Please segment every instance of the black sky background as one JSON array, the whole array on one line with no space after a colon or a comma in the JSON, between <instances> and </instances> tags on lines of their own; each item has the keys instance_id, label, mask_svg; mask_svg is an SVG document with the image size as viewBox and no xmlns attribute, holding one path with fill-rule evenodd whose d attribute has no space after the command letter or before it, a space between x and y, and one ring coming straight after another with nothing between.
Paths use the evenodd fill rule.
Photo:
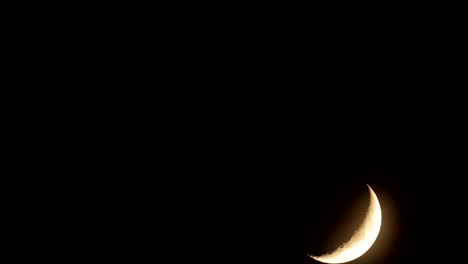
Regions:
<instances>
[{"instance_id":1,"label":"black sky background","mask_svg":"<svg viewBox=\"0 0 468 264\"><path fill-rule=\"evenodd\" d=\"M447 122L436 122L431 119L422 126L418 115L394 123L387 117L379 115L359 122L351 115L346 121L329 116L321 117L329 122L317 122L317 112L309 111L307 115L293 116L300 111L274 112L266 107L256 111L240 111L237 104L229 115L219 107L209 107L205 112L184 110L180 118L171 118L171 122L160 127L168 133L162 136L149 129L136 129L138 135L130 138L139 151L121 151L107 157L110 165L125 177L112 177L113 182L118 181L123 187L110 187L107 180L96 188L111 190L116 195L105 195L106 200L102 205L90 200L103 215L113 205L117 214L111 214L103 224L110 231L101 235L120 247L109 247L116 257L132 248L131 258L147 256L166 263L163 254L169 254L172 263L187 262L313 264L318 262L309 258L306 254L319 254L346 241L363 219L368 199L367 183L373 188L380 202L382 210L382 226L377 240L368 252L351 263L444 263L463 260L465 256L466 222L466 140L462 129L463 119L453 119ZM102 241L87 242L86 246L95 243L95 248L100 250ZM155 139L157 144L152 145L148 139ZM163 142L168 148L159 149ZM147 125L149 118L140 123Z\"/></svg>"},{"instance_id":2,"label":"black sky background","mask_svg":"<svg viewBox=\"0 0 468 264\"><path fill-rule=\"evenodd\" d=\"M357 121L357 112L337 120L333 114L320 117L319 111L304 112L291 110L284 112L278 107L263 107L250 111L243 109L245 104L226 107L209 105L205 111L184 111L180 118L171 118L173 123L164 128L170 135L166 137L150 135L170 145L162 157L156 157L154 162L145 152L131 154L138 162L128 170L133 175L138 171L141 160L147 161L158 174L150 179L144 170L145 179L137 183L138 201L129 205L135 211L143 213L143 217L134 217L146 223L134 232L146 239L134 242L143 246L157 258L162 251L157 244L175 246L175 252L170 252L173 262L211 261L218 263L258 263L307 264L320 263L309 258L306 254L318 254L346 241L363 218L368 200L367 183L373 188L380 202L382 210L382 226L377 240L368 252L351 263L445 263L464 259L466 191L466 140L462 129L463 119L444 115L436 122L431 115L414 114L403 119L377 114ZM149 148L144 140L140 145L157 152L157 147Z\"/></svg>"},{"instance_id":3,"label":"black sky background","mask_svg":"<svg viewBox=\"0 0 468 264\"><path fill-rule=\"evenodd\" d=\"M223 223L220 228L216 227L214 243L198 254L211 256L226 262L295 263L320 263L310 258L306 254L320 254L346 241L361 222L368 204L367 183L371 186L378 196L382 210L382 227L376 242L365 255L349 263L444 263L448 260L458 260L464 254L459 241L465 237L464 216L465 204L464 179L467 175L462 138L454 135L429 133L425 129L407 130L403 127L382 133L375 133L375 127L363 133L351 132L334 128L335 132L308 134L309 130L293 130L278 136L278 132L252 132L230 138L230 143L219 143L218 148L223 148L216 157L210 156L213 175L222 172L225 177L218 176L217 185L208 191L207 202L215 205L216 220L210 220L207 228ZM233 150L226 154L225 149Z\"/></svg>"}]
</instances>

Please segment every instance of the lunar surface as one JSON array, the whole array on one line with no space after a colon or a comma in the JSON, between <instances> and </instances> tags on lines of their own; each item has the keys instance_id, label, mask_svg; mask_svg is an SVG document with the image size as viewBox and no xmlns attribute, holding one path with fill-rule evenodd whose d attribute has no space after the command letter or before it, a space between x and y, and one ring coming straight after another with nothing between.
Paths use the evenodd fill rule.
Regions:
<instances>
[{"instance_id":1,"label":"lunar surface","mask_svg":"<svg viewBox=\"0 0 468 264\"><path fill-rule=\"evenodd\" d=\"M369 250L375 241L379 233L381 225L382 215L380 205L376 195L369 185L367 185L370 193L370 203L364 220L360 227L355 232L349 241L343 244L338 248L332 252L324 254L320 256L316 256L308 255L312 258L323 263L345 263L357 259Z\"/></svg>"}]
</instances>

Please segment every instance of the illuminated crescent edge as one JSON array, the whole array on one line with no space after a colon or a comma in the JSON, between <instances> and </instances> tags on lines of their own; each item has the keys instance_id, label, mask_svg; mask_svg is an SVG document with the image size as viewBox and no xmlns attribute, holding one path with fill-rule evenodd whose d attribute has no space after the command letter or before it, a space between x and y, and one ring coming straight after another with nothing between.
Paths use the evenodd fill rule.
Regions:
<instances>
[{"instance_id":1,"label":"illuminated crescent edge","mask_svg":"<svg viewBox=\"0 0 468 264\"><path fill-rule=\"evenodd\" d=\"M367 185L370 193L370 203L364 220L360 227L355 232L349 241L345 243L331 253L324 254L320 256L307 255L316 260L325 263L343 263L351 261L358 258L368 251L375 241L379 233L381 225L382 215L380 205L376 195L369 185Z\"/></svg>"}]
</instances>

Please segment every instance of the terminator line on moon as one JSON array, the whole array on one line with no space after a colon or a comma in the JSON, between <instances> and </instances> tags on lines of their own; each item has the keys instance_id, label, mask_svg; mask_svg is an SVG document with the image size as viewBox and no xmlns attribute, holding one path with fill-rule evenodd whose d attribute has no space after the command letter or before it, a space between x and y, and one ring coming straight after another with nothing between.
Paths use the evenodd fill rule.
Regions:
<instances>
[{"instance_id":1,"label":"terminator line on moon","mask_svg":"<svg viewBox=\"0 0 468 264\"><path fill-rule=\"evenodd\" d=\"M308 255L312 258L323 263L345 263L354 260L358 258L368 251L375 241L380 231L382 215L380 205L376 195L369 185L367 185L370 193L370 203L364 220L360 227L355 232L351 239L332 252L318 256Z\"/></svg>"}]
</instances>

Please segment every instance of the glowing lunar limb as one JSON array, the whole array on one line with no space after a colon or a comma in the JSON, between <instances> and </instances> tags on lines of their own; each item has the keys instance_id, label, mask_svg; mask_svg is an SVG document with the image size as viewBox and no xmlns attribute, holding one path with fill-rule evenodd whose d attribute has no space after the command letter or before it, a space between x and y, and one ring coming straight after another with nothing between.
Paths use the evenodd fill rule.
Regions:
<instances>
[{"instance_id":1,"label":"glowing lunar limb","mask_svg":"<svg viewBox=\"0 0 468 264\"><path fill-rule=\"evenodd\" d=\"M343 263L351 261L358 258L368 251L375 241L380 231L382 215L380 205L376 195L369 185L367 185L370 193L370 203L364 221L354 234L349 241L345 243L331 253L324 254L320 256L314 256L308 255L312 258L321 262L328 263Z\"/></svg>"}]
</instances>

